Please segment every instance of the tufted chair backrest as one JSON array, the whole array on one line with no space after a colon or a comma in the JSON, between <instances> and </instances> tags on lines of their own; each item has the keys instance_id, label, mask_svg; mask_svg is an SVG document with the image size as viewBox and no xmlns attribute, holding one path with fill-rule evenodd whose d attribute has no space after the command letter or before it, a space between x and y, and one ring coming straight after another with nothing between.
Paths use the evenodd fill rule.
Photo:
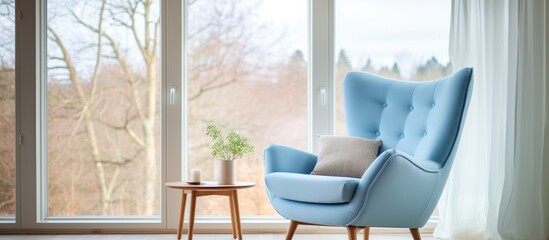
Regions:
<instances>
[{"instance_id":1,"label":"tufted chair backrest","mask_svg":"<svg viewBox=\"0 0 549 240\"><path fill-rule=\"evenodd\" d=\"M463 111L466 101L472 74L472 68L464 68L449 76L437 80L426 82L409 82L395 80L363 72L351 72L346 75L343 85L345 108L345 118L348 135L372 139L382 139L380 153L388 149L396 149L418 158L433 161L443 165L452 151L460 127Z\"/></svg>"}]
</instances>

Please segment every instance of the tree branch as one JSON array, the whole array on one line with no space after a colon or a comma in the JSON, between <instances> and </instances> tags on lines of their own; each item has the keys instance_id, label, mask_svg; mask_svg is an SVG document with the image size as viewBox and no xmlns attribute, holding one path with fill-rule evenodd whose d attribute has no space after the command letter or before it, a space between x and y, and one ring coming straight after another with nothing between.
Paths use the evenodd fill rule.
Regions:
<instances>
[{"instance_id":1,"label":"tree branch","mask_svg":"<svg viewBox=\"0 0 549 240\"><path fill-rule=\"evenodd\" d=\"M105 33L103 35L105 36L110 43L111 47L113 50L115 54L116 58L120 64L125 75L130 85L134 104L136 108L136 110L141 119L145 119L145 115L140 101L139 100L137 89L137 83L135 77L126 61L122 55L116 43L113 38L109 35Z\"/></svg>"},{"instance_id":2,"label":"tree branch","mask_svg":"<svg viewBox=\"0 0 549 240\"><path fill-rule=\"evenodd\" d=\"M102 0L102 2L100 10L98 26L97 31L97 47L96 60L94 69L91 81L92 83L92 88L90 96L92 98L94 98L97 89L97 85L99 69L101 63L102 47L102 36L103 16L106 3L106 0Z\"/></svg>"},{"instance_id":3,"label":"tree branch","mask_svg":"<svg viewBox=\"0 0 549 240\"><path fill-rule=\"evenodd\" d=\"M228 81L215 85L207 87L202 86L197 94L194 95L188 98L188 101L191 101L196 99L206 92L216 89L224 87L231 84L235 83L237 80L233 78L232 80Z\"/></svg>"},{"instance_id":4,"label":"tree branch","mask_svg":"<svg viewBox=\"0 0 549 240\"><path fill-rule=\"evenodd\" d=\"M10 204L14 204L15 203L15 199L13 197L5 201L1 202L0 203L0 209L1 209L5 206Z\"/></svg>"}]
</instances>

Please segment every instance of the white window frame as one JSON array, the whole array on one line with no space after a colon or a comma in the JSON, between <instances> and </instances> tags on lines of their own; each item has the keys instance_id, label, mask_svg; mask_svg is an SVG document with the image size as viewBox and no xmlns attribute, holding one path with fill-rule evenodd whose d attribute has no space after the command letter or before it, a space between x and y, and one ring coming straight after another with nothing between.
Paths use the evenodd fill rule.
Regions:
<instances>
[{"instance_id":1,"label":"white window frame","mask_svg":"<svg viewBox=\"0 0 549 240\"><path fill-rule=\"evenodd\" d=\"M20 161L17 161L17 156L20 152L20 146L16 142L15 147L15 160L15 183L16 193L15 216L6 216L0 217L0 229L5 229L18 228L20 225L20 218L18 215L20 206L19 202L20 196L20 191L17 190L21 188L20 187L18 179L21 175L19 171L20 167ZM18 116L21 105L18 98L22 95L20 89L21 83L18 78L21 74L21 67L16 61L15 68L15 86L16 96L15 105L15 109L16 119L14 128L15 132L15 137L14 141L17 141L17 136L19 136L20 130L20 126L19 122L20 116ZM20 22L16 20L19 18L19 12L18 10L21 4L21 1L15 1L15 24L16 28L15 31L16 41L22 39L19 37L21 33L19 26ZM16 50L16 55L21 51L19 42L16 42L15 46Z\"/></svg>"},{"instance_id":2,"label":"white window frame","mask_svg":"<svg viewBox=\"0 0 549 240\"><path fill-rule=\"evenodd\" d=\"M180 29L181 17L181 2L161 0L161 26L162 30L161 57L161 79L162 83L161 92L162 97L161 106L162 123L161 138L162 143L170 142L170 146L163 143L161 153L162 159L160 171L161 178L161 213L160 217L94 217L90 218L78 217L48 217L46 212L47 200L44 195L47 190L45 158L43 151L44 144L41 140L45 133L45 123L40 119L44 116L45 104L44 94L45 90L45 44L45 0L16 1L18 14L23 13L21 19L18 23L16 69L26 68L24 71L17 70L17 94L17 136L22 135L24 139L23 144L17 144L17 184L16 216L14 224L0 224L0 228L17 229L86 229L96 231L112 229L167 229L168 222L167 208L179 207L174 201L176 197L169 194L163 184L168 181L176 181L181 178L181 171L177 171L180 162L175 160L180 158L180 147L181 131L176 130L182 128L179 119L181 115L181 100L176 94L174 104L168 105L168 88L181 89L181 54L173 51L167 51L169 43L172 50L180 48L181 33L176 31L167 31L168 28ZM169 123L171 131L165 131Z\"/></svg>"},{"instance_id":3,"label":"white window frame","mask_svg":"<svg viewBox=\"0 0 549 240\"><path fill-rule=\"evenodd\" d=\"M49 218L44 215L41 194L44 164L40 140L44 131L44 125L40 119L44 108L42 98L45 69L45 44L43 31L44 27L45 0L16 1L17 17L22 19L17 21L16 38L16 99L16 136L24 136L23 144L16 144L16 216L13 222L0 222L0 229L8 229L14 232L30 229L51 229L82 230L90 232L116 230L161 232L176 229L179 220L180 192L161 186L161 215L160 219L122 217L118 218L101 218L85 219L77 217ZM161 183L184 180L188 161L182 161L187 147L186 129L187 125L187 104L184 100L187 92L186 76L187 70L187 0L178 1L161 0L162 42L161 70L162 86L162 142L162 150ZM335 76L335 51L334 47L335 35L335 0L308 0L308 90L308 151L318 152L317 135L334 134L335 90L334 82ZM244 228L258 232L285 232L288 221L279 216L259 216L257 217L243 217L242 222ZM228 232L231 226L228 218L220 218L212 219L197 219L195 228L207 232ZM304 226L301 230L317 233L321 229L325 232L343 232L345 229ZM172 87L175 91L174 104L168 104L169 91ZM425 227L432 230L435 224L432 220ZM400 230L381 231L397 234ZM169 125L170 131L165 131Z\"/></svg>"},{"instance_id":4,"label":"white window frame","mask_svg":"<svg viewBox=\"0 0 549 240\"><path fill-rule=\"evenodd\" d=\"M335 37L335 0L309 0L309 17L310 21L309 40L309 93L310 115L313 118L308 120L312 128L309 135L309 150L313 150L314 153L318 153L318 148L316 139L320 135L334 135L335 111L335 94L334 81L335 77L334 58L335 51L334 47Z\"/></svg>"}]
</instances>

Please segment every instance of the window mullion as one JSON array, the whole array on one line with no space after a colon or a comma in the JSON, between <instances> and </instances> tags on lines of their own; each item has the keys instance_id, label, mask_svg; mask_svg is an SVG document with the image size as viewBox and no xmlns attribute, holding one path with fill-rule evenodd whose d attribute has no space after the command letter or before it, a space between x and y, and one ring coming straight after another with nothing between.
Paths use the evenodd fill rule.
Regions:
<instances>
[{"instance_id":1,"label":"window mullion","mask_svg":"<svg viewBox=\"0 0 549 240\"><path fill-rule=\"evenodd\" d=\"M163 65L165 76L167 80L166 98L164 98L166 109L166 127L164 131L166 151L166 165L162 169L166 173L164 182L181 181L185 164L183 161L183 151L184 147L183 134L186 119L185 114L186 106L185 108L186 87L183 80L184 76L186 50L185 45L182 39L184 39L186 16L186 7L187 1L165 1L163 9L163 19L165 23L163 31L163 56L165 60ZM173 211L173 209L179 209L181 195L179 191L169 190L162 186L165 198L162 210L164 214L167 228L177 228L179 217L179 211ZM170 96L172 90L173 89L174 95ZM173 102L169 99L173 96Z\"/></svg>"},{"instance_id":2,"label":"window mullion","mask_svg":"<svg viewBox=\"0 0 549 240\"><path fill-rule=\"evenodd\" d=\"M309 148L316 152L318 150L316 138L320 135L330 135L334 133L334 80L334 24L334 0L316 0L310 2L309 12L310 20L310 61L309 80L310 84L309 103L312 114L310 135L309 144Z\"/></svg>"},{"instance_id":3,"label":"window mullion","mask_svg":"<svg viewBox=\"0 0 549 240\"><path fill-rule=\"evenodd\" d=\"M38 53L40 42L37 36L38 23L37 19L40 14L37 10L39 5L38 1L16 1L21 15L21 19L17 24L16 49L17 47L17 69L16 80L19 96L17 96L19 114L17 114L18 133L23 137L23 144L17 144L17 192L17 200L16 202L18 211L16 217L22 228L31 228L36 221L37 201L37 176L38 153L37 136L39 97L39 86L38 77L40 73L39 58Z\"/></svg>"}]
</instances>

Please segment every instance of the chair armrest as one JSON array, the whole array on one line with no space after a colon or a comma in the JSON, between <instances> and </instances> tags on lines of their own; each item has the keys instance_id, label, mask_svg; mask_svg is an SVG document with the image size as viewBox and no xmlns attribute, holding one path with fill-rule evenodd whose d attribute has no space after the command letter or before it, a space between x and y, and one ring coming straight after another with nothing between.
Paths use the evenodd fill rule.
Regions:
<instances>
[{"instance_id":1,"label":"chair armrest","mask_svg":"<svg viewBox=\"0 0 549 240\"><path fill-rule=\"evenodd\" d=\"M362 177L356 192L357 201L362 202L362 206L356 218L348 224L359 226L416 227L422 227L429 218L437 203L445 183L440 165L433 161L418 159L397 150L389 149L378 156Z\"/></svg>"},{"instance_id":2,"label":"chair armrest","mask_svg":"<svg viewBox=\"0 0 549 240\"><path fill-rule=\"evenodd\" d=\"M437 172L441 170L441 166L438 162L429 160L415 158L412 156L401 151L395 150L393 150L394 152L392 156L395 157L399 157L409 162L414 165L420 170L427 172Z\"/></svg>"},{"instance_id":3,"label":"chair armrest","mask_svg":"<svg viewBox=\"0 0 549 240\"><path fill-rule=\"evenodd\" d=\"M317 156L313 154L283 145L272 144L265 149L264 153L265 175L274 172L283 172L298 173L309 174L313 170L317 160Z\"/></svg>"},{"instance_id":4,"label":"chair armrest","mask_svg":"<svg viewBox=\"0 0 549 240\"><path fill-rule=\"evenodd\" d=\"M427 160L417 159L401 151L392 149L388 149L380 154L372 163L365 172L362 177L360 183L363 186L368 186L372 183L376 176L378 176L382 170L382 168L386 165L388 161L395 161L398 157L398 159L407 161L417 168L418 170L428 172L436 172L440 171L441 167L437 162Z\"/></svg>"}]
</instances>

